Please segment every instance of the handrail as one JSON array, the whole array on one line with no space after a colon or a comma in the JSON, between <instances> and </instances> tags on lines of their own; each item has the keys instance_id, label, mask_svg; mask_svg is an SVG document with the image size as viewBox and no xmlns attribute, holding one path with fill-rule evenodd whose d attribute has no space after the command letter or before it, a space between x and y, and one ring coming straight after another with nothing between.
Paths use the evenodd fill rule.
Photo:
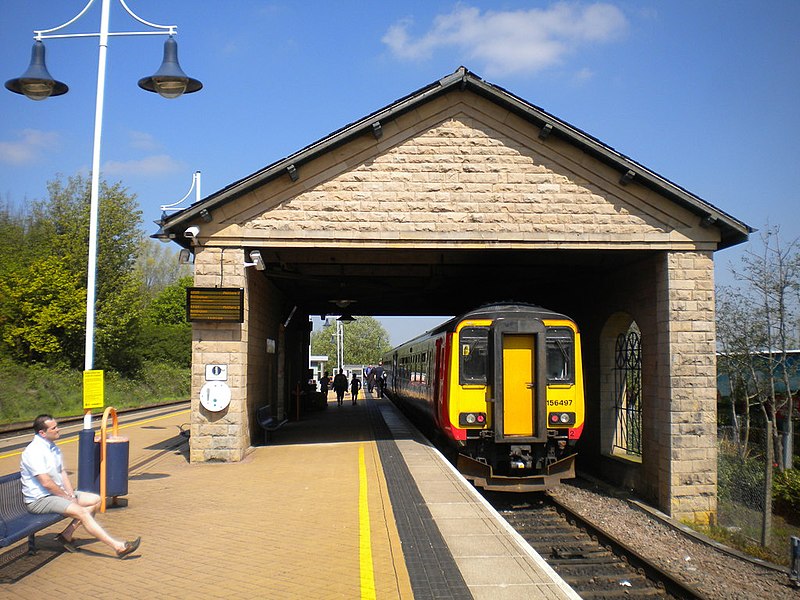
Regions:
<instances>
[{"instance_id":1,"label":"handrail","mask_svg":"<svg viewBox=\"0 0 800 600\"><path fill-rule=\"evenodd\" d=\"M112 407L107 407L103 414L100 432L101 439L100 482L100 493L101 499L100 512L105 514L106 506L106 491L107 487L106 482L107 456L107 420L110 413L112 416L112 436L115 437L118 435L118 418L116 409Z\"/></svg>"}]
</instances>

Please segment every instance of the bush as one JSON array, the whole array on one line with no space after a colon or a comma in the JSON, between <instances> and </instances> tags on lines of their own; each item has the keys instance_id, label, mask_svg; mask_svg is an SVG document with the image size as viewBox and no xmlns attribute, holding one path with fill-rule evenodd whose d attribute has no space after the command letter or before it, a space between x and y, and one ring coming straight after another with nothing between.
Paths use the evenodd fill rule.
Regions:
<instances>
[{"instance_id":1,"label":"bush","mask_svg":"<svg viewBox=\"0 0 800 600\"><path fill-rule=\"evenodd\" d=\"M790 469L781 473L777 473L773 481L773 498L775 505L776 511L783 515L796 521L800 519L800 470L794 469Z\"/></svg>"}]
</instances>

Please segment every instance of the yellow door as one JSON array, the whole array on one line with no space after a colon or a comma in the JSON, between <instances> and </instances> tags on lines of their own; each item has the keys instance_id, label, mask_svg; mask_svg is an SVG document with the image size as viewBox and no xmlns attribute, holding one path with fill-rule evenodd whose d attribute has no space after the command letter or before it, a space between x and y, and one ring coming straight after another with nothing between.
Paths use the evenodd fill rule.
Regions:
<instances>
[{"instance_id":1,"label":"yellow door","mask_svg":"<svg viewBox=\"0 0 800 600\"><path fill-rule=\"evenodd\" d=\"M535 353L535 335L511 335L505 334L503 338L503 436L532 436L534 431L535 369L534 357Z\"/></svg>"}]
</instances>

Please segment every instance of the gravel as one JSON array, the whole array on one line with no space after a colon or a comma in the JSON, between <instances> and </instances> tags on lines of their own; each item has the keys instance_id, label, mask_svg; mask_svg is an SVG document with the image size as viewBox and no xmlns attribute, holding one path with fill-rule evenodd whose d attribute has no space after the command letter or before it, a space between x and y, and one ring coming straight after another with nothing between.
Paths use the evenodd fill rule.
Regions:
<instances>
[{"instance_id":1,"label":"gravel","mask_svg":"<svg viewBox=\"0 0 800 600\"><path fill-rule=\"evenodd\" d=\"M726 553L675 529L650 512L643 510L615 491L609 491L599 484L577 480L556 487L552 492L552 496L603 530L609 533L664 570L672 574L710 599L739 600L761 599L778 600L800 600L800 588L791 586L787 571L768 568Z\"/></svg>"}]
</instances>

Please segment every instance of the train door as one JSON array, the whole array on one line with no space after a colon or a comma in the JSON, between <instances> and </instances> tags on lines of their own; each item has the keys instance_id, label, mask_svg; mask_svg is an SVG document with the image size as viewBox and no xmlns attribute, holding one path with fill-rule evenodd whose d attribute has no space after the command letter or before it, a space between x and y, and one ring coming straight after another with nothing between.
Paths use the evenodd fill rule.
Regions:
<instances>
[{"instance_id":1,"label":"train door","mask_svg":"<svg viewBox=\"0 0 800 600\"><path fill-rule=\"evenodd\" d=\"M546 425L546 362L545 328L542 323L528 320L497 319L491 327L490 344L492 394L494 403L495 437L496 441L545 441L547 436Z\"/></svg>"}]
</instances>

